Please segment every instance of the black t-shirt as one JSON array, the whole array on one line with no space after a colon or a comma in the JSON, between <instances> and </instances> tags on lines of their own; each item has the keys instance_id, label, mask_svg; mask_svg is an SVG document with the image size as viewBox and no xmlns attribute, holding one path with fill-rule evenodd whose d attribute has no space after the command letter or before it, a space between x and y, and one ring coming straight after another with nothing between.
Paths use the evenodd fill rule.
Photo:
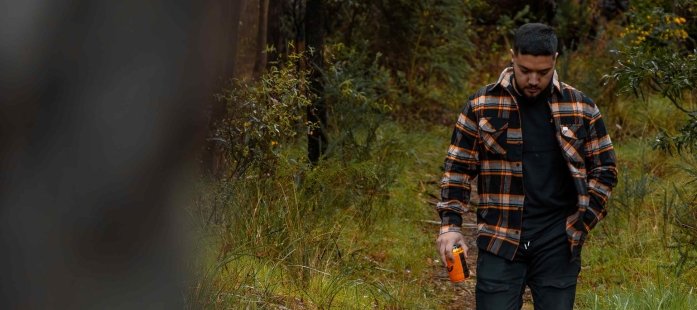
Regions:
<instances>
[{"instance_id":1,"label":"black t-shirt","mask_svg":"<svg viewBox=\"0 0 697 310\"><path fill-rule=\"evenodd\" d=\"M577 202L577 195L571 175L556 137L556 132L548 102L551 92L551 87L535 98L531 99L520 96L517 97L521 120L523 141L523 182L525 196L521 237L524 240L534 239L541 233L548 229L559 227L565 225L554 225L562 221L575 210Z\"/></svg>"}]
</instances>

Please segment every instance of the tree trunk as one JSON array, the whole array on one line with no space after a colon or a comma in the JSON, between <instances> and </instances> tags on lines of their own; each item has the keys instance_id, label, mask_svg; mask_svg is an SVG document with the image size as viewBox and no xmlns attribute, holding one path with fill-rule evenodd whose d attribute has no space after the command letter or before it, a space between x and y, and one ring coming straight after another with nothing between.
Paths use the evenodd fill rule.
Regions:
<instances>
[{"instance_id":1,"label":"tree trunk","mask_svg":"<svg viewBox=\"0 0 697 310\"><path fill-rule=\"evenodd\" d=\"M213 1L209 2L211 7L208 11L205 21L214 26L205 26L209 29L220 28L222 29L207 36L218 35L218 38L225 38L225 40L216 39L219 46L215 48L225 55L219 58L219 63L211 64L220 68L216 72L220 74L216 76L217 82L213 92L218 92L227 82L231 78L235 76L235 71L236 57L239 46L237 46L241 13L244 9L246 4L246 0L239 0L237 1ZM202 167L203 171L209 175L217 177L221 177L224 169L223 156L225 151L224 146L218 140L208 140L204 149L201 155ZM226 111L226 107L224 102L211 99L208 111L208 132L211 137L213 135L217 124L225 117ZM216 44L215 41L210 44Z\"/></svg>"},{"instance_id":2,"label":"tree trunk","mask_svg":"<svg viewBox=\"0 0 697 310\"><path fill-rule=\"evenodd\" d=\"M269 5L269 0L259 0L259 17L258 21L256 49L257 49L257 55L254 68L253 73L255 77L259 77L263 71L266 66L267 60L267 54L266 50L267 44L268 19Z\"/></svg>"},{"instance_id":3,"label":"tree trunk","mask_svg":"<svg viewBox=\"0 0 697 310\"><path fill-rule=\"evenodd\" d=\"M323 68L323 55L322 55L324 39L324 5L323 0L308 0L306 8L305 21L305 29L306 41L308 49L311 53L310 57L311 77L310 89L316 96L314 102L307 108L308 120L314 127L308 134L308 158L312 164L316 164L323 154L327 146L327 139L324 131L327 121L327 111L323 96L322 74L320 70Z\"/></svg>"},{"instance_id":4,"label":"tree trunk","mask_svg":"<svg viewBox=\"0 0 697 310\"><path fill-rule=\"evenodd\" d=\"M268 16L267 23L267 41L273 48L271 51L267 52L267 66L270 64L279 60L280 55L283 55L286 47L281 31L281 17L283 13L283 0L269 0Z\"/></svg>"},{"instance_id":5,"label":"tree trunk","mask_svg":"<svg viewBox=\"0 0 697 310\"><path fill-rule=\"evenodd\" d=\"M210 102L225 53L235 46L228 19L208 19L220 15L214 10L222 0L78 1L55 0L50 2L2 1L3 30L0 35L0 234L1 253L0 258L0 309L149 309L153 308L174 309L203 307L204 303L194 297L192 284L199 280L188 275L196 255L188 256L196 246L191 238L200 228L192 226L186 204L196 198L185 190L195 184L197 176L190 171L192 150L197 149L200 132L205 130L201 104ZM238 2L225 0L226 5L233 6Z\"/></svg>"}]
</instances>

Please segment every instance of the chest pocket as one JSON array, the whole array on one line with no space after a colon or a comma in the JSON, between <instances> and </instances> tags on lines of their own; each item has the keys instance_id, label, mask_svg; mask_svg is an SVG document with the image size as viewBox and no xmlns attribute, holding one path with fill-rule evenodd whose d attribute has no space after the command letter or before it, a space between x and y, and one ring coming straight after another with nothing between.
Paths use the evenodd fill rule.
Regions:
<instances>
[{"instance_id":1,"label":"chest pocket","mask_svg":"<svg viewBox=\"0 0 697 310\"><path fill-rule=\"evenodd\" d=\"M565 156L573 162L579 163L583 163L584 145L586 137L586 131L583 124L562 124L560 127L561 145Z\"/></svg>"},{"instance_id":2,"label":"chest pocket","mask_svg":"<svg viewBox=\"0 0 697 310\"><path fill-rule=\"evenodd\" d=\"M508 120L500 118L480 118L478 126L481 140L484 147L488 152L496 154L505 155L506 153L506 141L507 137L506 133L508 128Z\"/></svg>"}]
</instances>

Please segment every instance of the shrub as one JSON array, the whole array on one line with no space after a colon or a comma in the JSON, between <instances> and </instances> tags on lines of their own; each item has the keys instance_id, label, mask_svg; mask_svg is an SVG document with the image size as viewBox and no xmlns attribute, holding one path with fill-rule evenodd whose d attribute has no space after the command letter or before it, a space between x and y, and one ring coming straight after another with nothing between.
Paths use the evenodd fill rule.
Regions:
<instances>
[{"instance_id":1,"label":"shrub","mask_svg":"<svg viewBox=\"0 0 697 310\"><path fill-rule=\"evenodd\" d=\"M405 96L401 97L403 115L410 119L414 116L438 120L444 109L447 111L461 108L471 90L467 82L472 70L472 64L477 63L477 59L472 57L476 49L472 41L473 35L471 10L474 1L463 2L454 0L436 1L431 0L409 1L391 1L393 5L407 6L411 13L410 18L403 20L404 27L410 30L406 43L411 53L404 55L406 62L396 70L397 81ZM395 52L400 52L403 48L398 48Z\"/></svg>"},{"instance_id":2,"label":"shrub","mask_svg":"<svg viewBox=\"0 0 697 310\"><path fill-rule=\"evenodd\" d=\"M381 54L370 55L365 49L357 48L350 48L340 43L331 45L327 48L328 60L328 67L324 73L324 96L329 112L329 145L327 151L327 156L334 156L345 162L353 160L364 160L370 157L370 153L376 146L378 129L387 120L398 90L394 88L389 71L379 64Z\"/></svg>"},{"instance_id":3,"label":"shrub","mask_svg":"<svg viewBox=\"0 0 697 310\"><path fill-rule=\"evenodd\" d=\"M370 55L380 55L378 59L380 64L388 68L391 86L397 90L395 100L390 102L392 115L402 120L433 119L440 120L443 109L451 110L460 108L466 98L472 64L479 60L473 55L476 49L471 40L473 36L471 10L478 1L434 0L386 0L374 1L360 0L358 1L330 1L335 11L341 13L334 25L339 30L330 40L334 42L341 42L349 46L357 48L360 53L366 52Z\"/></svg>"},{"instance_id":4,"label":"shrub","mask_svg":"<svg viewBox=\"0 0 697 310\"><path fill-rule=\"evenodd\" d=\"M289 141L299 133L307 130L307 125L302 125L306 114L306 108L310 103L310 98L306 91L308 87L308 71L299 69L296 64L302 55L295 54L289 56L287 61L281 65L273 66L257 80L252 81L248 80L233 79L229 86L216 95L217 99L225 102L227 110L225 118L217 125L211 140L223 146L228 178L241 179L251 168L263 173L272 173L282 144Z\"/></svg>"}]
</instances>

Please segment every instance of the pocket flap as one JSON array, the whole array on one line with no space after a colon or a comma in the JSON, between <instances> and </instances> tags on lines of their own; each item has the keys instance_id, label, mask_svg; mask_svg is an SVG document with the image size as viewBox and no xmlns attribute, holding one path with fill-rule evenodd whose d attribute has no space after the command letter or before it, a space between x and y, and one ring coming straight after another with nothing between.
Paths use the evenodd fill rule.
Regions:
<instances>
[{"instance_id":1,"label":"pocket flap","mask_svg":"<svg viewBox=\"0 0 697 310\"><path fill-rule=\"evenodd\" d=\"M495 293L504 292L508 290L510 286L508 283L500 283L494 282L484 281L480 280L476 285L477 289L487 293Z\"/></svg>"},{"instance_id":2,"label":"pocket flap","mask_svg":"<svg viewBox=\"0 0 697 310\"><path fill-rule=\"evenodd\" d=\"M481 129L483 131L491 133L494 133L498 131L504 130L508 128L508 122L506 119L500 118L481 118L479 121L479 126Z\"/></svg>"},{"instance_id":3,"label":"pocket flap","mask_svg":"<svg viewBox=\"0 0 697 310\"><path fill-rule=\"evenodd\" d=\"M563 136L574 139L583 139L586 137L586 133L585 128L582 124L561 124L561 128L560 129Z\"/></svg>"}]
</instances>

